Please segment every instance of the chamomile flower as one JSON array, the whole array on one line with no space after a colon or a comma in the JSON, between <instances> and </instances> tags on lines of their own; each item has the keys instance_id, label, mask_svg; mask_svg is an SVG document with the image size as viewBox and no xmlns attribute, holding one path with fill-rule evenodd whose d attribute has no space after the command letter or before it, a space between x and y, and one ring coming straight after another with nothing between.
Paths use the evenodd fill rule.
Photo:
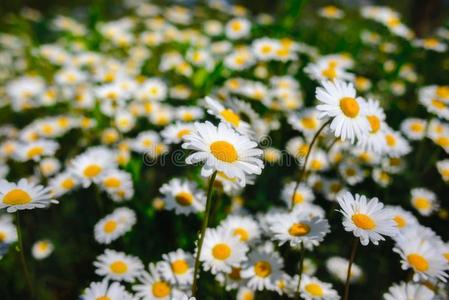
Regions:
<instances>
[{"instance_id":1,"label":"chamomile flower","mask_svg":"<svg viewBox=\"0 0 449 300\"><path fill-rule=\"evenodd\" d=\"M349 185L354 185L363 181L364 177L364 173L363 171L357 164L353 163L343 163L339 165L338 169L341 176L346 182Z\"/></svg>"},{"instance_id":2,"label":"chamomile flower","mask_svg":"<svg viewBox=\"0 0 449 300\"><path fill-rule=\"evenodd\" d=\"M344 16L344 12L335 6L331 5L327 5L319 9L318 14L323 17L331 19L340 19Z\"/></svg>"},{"instance_id":3,"label":"chamomile flower","mask_svg":"<svg viewBox=\"0 0 449 300\"><path fill-rule=\"evenodd\" d=\"M161 131L161 135L166 143L171 144L177 144L183 141L185 136L191 133L193 129L193 125L189 123L185 123L177 122L176 123L168 126Z\"/></svg>"},{"instance_id":4,"label":"chamomile flower","mask_svg":"<svg viewBox=\"0 0 449 300\"><path fill-rule=\"evenodd\" d=\"M301 297L307 300L336 300L340 299L338 293L333 289L331 284L327 283L321 281L315 277L311 277L307 275L303 275L305 276L301 282Z\"/></svg>"},{"instance_id":5,"label":"chamomile flower","mask_svg":"<svg viewBox=\"0 0 449 300\"><path fill-rule=\"evenodd\" d=\"M281 196L282 200L286 203L289 208L292 204L292 198L295 206L301 206L302 204L306 204L312 202L315 198L315 197L310 187L303 183L299 184L295 191L296 182L290 182L284 186ZM294 192L296 193L293 195Z\"/></svg>"},{"instance_id":6,"label":"chamomile flower","mask_svg":"<svg viewBox=\"0 0 449 300\"><path fill-rule=\"evenodd\" d=\"M351 83L347 83L338 80L333 82L325 81L322 82L322 87L317 88L316 93L316 97L320 103L316 108L320 113L320 118L328 117L332 119L330 126L331 131L333 131L336 137L340 137L343 141L349 139L352 143L356 138L360 139L369 133L369 124L366 118L366 104L361 97L356 97L356 92L354 87Z\"/></svg>"},{"instance_id":7,"label":"chamomile flower","mask_svg":"<svg viewBox=\"0 0 449 300\"><path fill-rule=\"evenodd\" d=\"M433 192L427 189L423 188L415 188L411 190L411 204L421 215L426 216L430 216L439 206L437 201L436 196Z\"/></svg>"},{"instance_id":8,"label":"chamomile flower","mask_svg":"<svg viewBox=\"0 0 449 300\"><path fill-rule=\"evenodd\" d=\"M104 253L98 256L94 264L96 268L96 274L110 280L131 282L138 277L143 270L143 265L141 261L136 257L128 255L122 252L118 252L110 249L106 249Z\"/></svg>"},{"instance_id":9,"label":"chamomile flower","mask_svg":"<svg viewBox=\"0 0 449 300\"><path fill-rule=\"evenodd\" d=\"M100 282L92 282L89 287L84 290L81 296L81 300L96 300L100 299L117 300L131 300L132 298L130 294L126 290L124 286L117 282L110 282L105 279Z\"/></svg>"},{"instance_id":10,"label":"chamomile flower","mask_svg":"<svg viewBox=\"0 0 449 300\"><path fill-rule=\"evenodd\" d=\"M8 245L13 243L17 241L18 236L17 235L17 231L15 226L12 222L12 219L8 218L9 215L2 215L0 218L0 245L8 244Z\"/></svg>"},{"instance_id":11,"label":"chamomile flower","mask_svg":"<svg viewBox=\"0 0 449 300\"><path fill-rule=\"evenodd\" d=\"M397 229L396 224L391 216L391 213L386 209L385 209L383 204L379 202L377 198L373 198L369 200L363 195L356 194L355 197L350 193L348 192L337 199L341 209L340 211L344 217L343 224L346 231L352 231L355 236L359 238L362 245L367 246L371 240L373 244L378 245L378 242L384 240L384 236L395 236L397 233Z\"/></svg>"},{"instance_id":12,"label":"chamomile flower","mask_svg":"<svg viewBox=\"0 0 449 300\"><path fill-rule=\"evenodd\" d=\"M243 38L247 37L250 33L251 28L251 24L249 20L242 18L235 18L228 21L228 22L225 26L225 33L228 38L232 40L240 39Z\"/></svg>"},{"instance_id":13,"label":"chamomile flower","mask_svg":"<svg viewBox=\"0 0 449 300\"><path fill-rule=\"evenodd\" d=\"M408 283L402 282L399 284L395 284L390 287L387 293L384 294L383 297L384 300L407 300L411 299L418 300L430 300L434 299L434 292L424 285L417 284L413 283Z\"/></svg>"},{"instance_id":14,"label":"chamomile flower","mask_svg":"<svg viewBox=\"0 0 449 300\"><path fill-rule=\"evenodd\" d=\"M186 142L181 145L185 149L191 149L197 151L186 158L187 164L192 164L205 161L205 163L201 170L201 175L205 177L211 176L214 171L220 171L230 178L237 178L240 185L245 187L246 181L246 175L255 174L259 175L263 167L263 162L259 157L263 154L262 150L257 148L257 144L246 137L236 132L225 123L220 123L217 128L209 122L204 123L195 123L195 131L185 137Z\"/></svg>"},{"instance_id":15,"label":"chamomile flower","mask_svg":"<svg viewBox=\"0 0 449 300\"><path fill-rule=\"evenodd\" d=\"M379 102L369 98L366 102L366 118L369 124L369 132L360 139L358 144L365 150L373 151L377 153L381 153L385 148L385 141L384 132L387 126L385 122L385 113L381 107Z\"/></svg>"},{"instance_id":16,"label":"chamomile flower","mask_svg":"<svg viewBox=\"0 0 449 300\"><path fill-rule=\"evenodd\" d=\"M133 285L133 290L136 291L136 295L139 299L148 300L165 300L174 299L174 287L172 284L162 277L162 275L154 264L149 265L150 272L142 272L139 276L139 284Z\"/></svg>"},{"instance_id":17,"label":"chamomile flower","mask_svg":"<svg viewBox=\"0 0 449 300\"><path fill-rule=\"evenodd\" d=\"M45 177L48 177L53 175L59 171L61 167L61 165L58 159L48 157L50 158L45 158L40 161L39 166L39 170L41 174Z\"/></svg>"},{"instance_id":18,"label":"chamomile flower","mask_svg":"<svg viewBox=\"0 0 449 300\"><path fill-rule=\"evenodd\" d=\"M290 214L286 214L274 221L271 226L271 230L273 234L273 238L278 241L280 245L284 244L285 242L289 242L291 247L297 247L301 244L304 244L308 249L318 245L323 240L325 235L330 232L330 227L328 221L319 217L311 217L304 213L297 213L295 212Z\"/></svg>"},{"instance_id":19,"label":"chamomile flower","mask_svg":"<svg viewBox=\"0 0 449 300\"><path fill-rule=\"evenodd\" d=\"M391 129L386 129L385 136L384 134L385 144L385 152L388 156L393 157L399 157L403 156L407 154L411 151L411 148L409 144L405 138L403 138L401 134Z\"/></svg>"},{"instance_id":20,"label":"chamomile flower","mask_svg":"<svg viewBox=\"0 0 449 300\"><path fill-rule=\"evenodd\" d=\"M259 238L261 233L258 224L252 217L248 216L230 215L225 220L221 222L220 227L224 230L229 230L233 235L238 237L242 242L248 243L253 242Z\"/></svg>"},{"instance_id":21,"label":"chamomile flower","mask_svg":"<svg viewBox=\"0 0 449 300\"><path fill-rule=\"evenodd\" d=\"M96 183L100 180L102 175L108 170L113 168L116 166L114 158L112 151L106 148L100 147L94 147L79 155L71 161L70 165L70 169L78 178L82 184L85 188L91 185L91 183Z\"/></svg>"},{"instance_id":22,"label":"chamomile flower","mask_svg":"<svg viewBox=\"0 0 449 300\"><path fill-rule=\"evenodd\" d=\"M408 211L404 210L402 207L398 206L386 206L386 209L389 209L398 229L401 230L407 228L409 228L418 224L418 221L414 215Z\"/></svg>"},{"instance_id":23,"label":"chamomile flower","mask_svg":"<svg viewBox=\"0 0 449 300\"><path fill-rule=\"evenodd\" d=\"M50 189L43 186L28 182L25 178L21 178L18 183L12 183L5 180L0 180L0 209L5 208L8 213L12 213L18 210L41 208L47 207L52 203L58 203L57 201L52 199Z\"/></svg>"},{"instance_id":24,"label":"chamomile flower","mask_svg":"<svg viewBox=\"0 0 449 300\"><path fill-rule=\"evenodd\" d=\"M94 229L95 239L98 243L105 244L109 244L121 236L130 229L125 226L125 223L119 221L117 216L113 213L103 218L95 225Z\"/></svg>"},{"instance_id":25,"label":"chamomile flower","mask_svg":"<svg viewBox=\"0 0 449 300\"><path fill-rule=\"evenodd\" d=\"M433 279L437 279L446 282L449 275L447 272L449 268L446 261L433 244L426 240L402 237L398 237L396 247L392 250L401 256L401 266L403 270L412 269L414 273L413 277L414 281Z\"/></svg>"},{"instance_id":26,"label":"chamomile flower","mask_svg":"<svg viewBox=\"0 0 449 300\"><path fill-rule=\"evenodd\" d=\"M405 136L411 140L421 140L425 137L426 133L427 123L425 120L416 118L409 118L404 120L401 124L401 130L404 134Z\"/></svg>"},{"instance_id":27,"label":"chamomile flower","mask_svg":"<svg viewBox=\"0 0 449 300\"><path fill-rule=\"evenodd\" d=\"M116 169L109 169L105 170L99 179L98 182L103 189L109 192L119 191L129 186L132 186L132 182L131 175L127 172Z\"/></svg>"},{"instance_id":28,"label":"chamomile flower","mask_svg":"<svg viewBox=\"0 0 449 300\"><path fill-rule=\"evenodd\" d=\"M187 215L191 213L202 212L204 208L206 197L204 192L198 189L195 183L190 181L174 178L169 181L170 182L163 184L159 191L164 195L163 199L165 202L164 208L168 210L174 210L176 214L182 214Z\"/></svg>"},{"instance_id":29,"label":"chamomile flower","mask_svg":"<svg viewBox=\"0 0 449 300\"><path fill-rule=\"evenodd\" d=\"M449 160L447 159L439 161L436 164L437 169L440 174L445 182L449 182Z\"/></svg>"},{"instance_id":30,"label":"chamomile flower","mask_svg":"<svg viewBox=\"0 0 449 300\"><path fill-rule=\"evenodd\" d=\"M220 103L216 100L210 97L205 97L205 104L208 109L208 113L217 117L223 122L229 124L237 131L242 134L247 135L251 133L250 125L246 122L242 120L239 115L230 108L226 108Z\"/></svg>"},{"instance_id":31,"label":"chamomile flower","mask_svg":"<svg viewBox=\"0 0 449 300\"><path fill-rule=\"evenodd\" d=\"M53 251L54 250L54 246L52 242L48 240L42 240L35 242L32 247L32 255L35 259L40 260L47 258Z\"/></svg>"},{"instance_id":32,"label":"chamomile flower","mask_svg":"<svg viewBox=\"0 0 449 300\"><path fill-rule=\"evenodd\" d=\"M318 117L318 113L316 109L312 108L308 108L303 110L298 114L293 113L289 116L288 121L292 127L300 132L309 137L314 135L322 124L322 121Z\"/></svg>"},{"instance_id":33,"label":"chamomile flower","mask_svg":"<svg viewBox=\"0 0 449 300\"><path fill-rule=\"evenodd\" d=\"M60 173L54 177L49 180L49 187L53 196L58 197L73 190L74 189L78 186L80 182L78 178L70 172L69 171L65 171L61 173Z\"/></svg>"},{"instance_id":34,"label":"chamomile flower","mask_svg":"<svg viewBox=\"0 0 449 300\"><path fill-rule=\"evenodd\" d=\"M283 260L277 252L269 251L266 249L261 249L259 250L254 250L248 254L248 260L243 267L241 274L243 278L249 279L247 285L250 289L257 290L274 290L276 286L275 284L282 276Z\"/></svg>"},{"instance_id":35,"label":"chamomile flower","mask_svg":"<svg viewBox=\"0 0 449 300\"><path fill-rule=\"evenodd\" d=\"M230 272L233 267L239 267L242 262L246 260L246 253L248 250L248 246L240 240L240 238L232 234L229 231L221 229L207 229L205 234L204 243L202 249L200 260L203 264L204 270L210 270L212 274L216 274L219 272Z\"/></svg>"},{"instance_id":36,"label":"chamomile flower","mask_svg":"<svg viewBox=\"0 0 449 300\"><path fill-rule=\"evenodd\" d=\"M241 272L242 268L240 267L232 267L231 271L229 272L221 272L216 275L216 279L220 284L224 286L227 291L233 290L242 286L246 285L247 280L241 277Z\"/></svg>"},{"instance_id":37,"label":"chamomile flower","mask_svg":"<svg viewBox=\"0 0 449 300\"><path fill-rule=\"evenodd\" d=\"M158 268L161 273L167 280L173 284L178 284L181 286L187 286L192 284L193 280L193 273L194 259L192 254L186 252L181 249L162 255L164 261L158 264Z\"/></svg>"},{"instance_id":38,"label":"chamomile flower","mask_svg":"<svg viewBox=\"0 0 449 300\"><path fill-rule=\"evenodd\" d=\"M40 161L43 156L53 156L59 147L59 146L56 142L49 140L36 140L38 141L33 141L21 146L19 149L18 154L19 158L24 161L32 160L36 161Z\"/></svg>"},{"instance_id":39,"label":"chamomile flower","mask_svg":"<svg viewBox=\"0 0 449 300\"><path fill-rule=\"evenodd\" d=\"M238 289L236 297L236 300L254 300L256 292L253 290L243 286Z\"/></svg>"}]
</instances>

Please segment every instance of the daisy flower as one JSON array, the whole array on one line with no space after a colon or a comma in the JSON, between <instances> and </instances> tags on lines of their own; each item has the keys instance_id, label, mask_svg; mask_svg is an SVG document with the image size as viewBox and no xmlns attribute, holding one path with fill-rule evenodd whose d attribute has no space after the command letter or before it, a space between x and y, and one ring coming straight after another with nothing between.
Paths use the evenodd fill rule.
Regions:
<instances>
[{"instance_id":1,"label":"daisy flower","mask_svg":"<svg viewBox=\"0 0 449 300\"><path fill-rule=\"evenodd\" d=\"M320 118L328 117L332 119L330 126L331 131L333 131L336 137L340 137L343 141L349 139L352 143L356 138L361 139L369 133L369 124L366 118L366 104L361 97L356 97L356 92L352 83L347 83L338 80L333 82L327 81L322 81L322 87L317 88L316 93L316 97L320 103L316 108L320 113Z\"/></svg>"},{"instance_id":2,"label":"daisy flower","mask_svg":"<svg viewBox=\"0 0 449 300\"><path fill-rule=\"evenodd\" d=\"M273 239L279 241L280 246L286 242L289 242L291 247L297 247L304 243L307 249L317 245L323 241L325 235L330 232L330 227L328 221L319 217L311 217L304 213L292 213L290 214L286 214L274 221L270 228L273 234Z\"/></svg>"},{"instance_id":3,"label":"daisy flower","mask_svg":"<svg viewBox=\"0 0 449 300\"><path fill-rule=\"evenodd\" d=\"M140 274L139 278L139 284L132 285L133 290L136 291L136 295L139 299L148 300L168 300L173 299L174 293L174 286L169 282L163 278L158 270L156 265L150 263L149 268L150 272L145 271Z\"/></svg>"},{"instance_id":4,"label":"daisy flower","mask_svg":"<svg viewBox=\"0 0 449 300\"><path fill-rule=\"evenodd\" d=\"M163 261L159 265L158 263L158 268L163 277L173 284L177 284L181 286L188 286L192 284L193 280L193 271L194 260L193 255L180 249L162 255Z\"/></svg>"},{"instance_id":5,"label":"daisy flower","mask_svg":"<svg viewBox=\"0 0 449 300\"><path fill-rule=\"evenodd\" d=\"M40 161L43 156L53 156L59 147L59 146L56 142L49 140L36 140L38 141L33 141L23 145L19 147L18 154L19 158L24 161L32 160L35 161Z\"/></svg>"},{"instance_id":6,"label":"daisy flower","mask_svg":"<svg viewBox=\"0 0 449 300\"><path fill-rule=\"evenodd\" d=\"M295 113L290 114L288 120L289 124L295 129L302 133L306 136L310 137L314 135L320 127L322 125L322 121L318 117L318 111L314 108L306 108L297 114Z\"/></svg>"},{"instance_id":7,"label":"daisy flower","mask_svg":"<svg viewBox=\"0 0 449 300\"><path fill-rule=\"evenodd\" d=\"M256 292L244 286L243 286L238 289L236 297L236 300L255 300L256 295L255 297Z\"/></svg>"},{"instance_id":8,"label":"daisy flower","mask_svg":"<svg viewBox=\"0 0 449 300\"><path fill-rule=\"evenodd\" d=\"M109 169L104 171L98 181L99 185L106 191L111 192L117 191L132 185L131 175L127 172L121 170L115 169Z\"/></svg>"},{"instance_id":9,"label":"daisy flower","mask_svg":"<svg viewBox=\"0 0 449 300\"><path fill-rule=\"evenodd\" d=\"M112 151L106 148L102 147L94 147L79 155L72 160L70 164L70 169L78 178L82 182L83 187L87 188L93 183L97 183L101 178L105 171L113 168L116 166L114 157Z\"/></svg>"},{"instance_id":10,"label":"daisy flower","mask_svg":"<svg viewBox=\"0 0 449 300\"><path fill-rule=\"evenodd\" d=\"M395 248L392 250L401 256L401 268L404 270L411 269L414 271L413 280L416 281L431 279L437 279L446 282L449 275L447 272L449 267L446 261L439 252L437 247L425 239L418 238L408 238L399 236Z\"/></svg>"},{"instance_id":11,"label":"daisy flower","mask_svg":"<svg viewBox=\"0 0 449 300\"><path fill-rule=\"evenodd\" d=\"M364 177L364 172L357 164L349 162L346 162L339 165L338 170L341 176L346 182L349 185L354 185L363 181Z\"/></svg>"},{"instance_id":12,"label":"daisy flower","mask_svg":"<svg viewBox=\"0 0 449 300\"><path fill-rule=\"evenodd\" d=\"M139 258L132 256L126 254L122 252L118 252L110 249L106 249L103 254L99 255L94 263L93 263L96 268L95 273L108 279L116 281L120 281L133 282L135 278L137 278L143 269L143 265Z\"/></svg>"},{"instance_id":13,"label":"daisy flower","mask_svg":"<svg viewBox=\"0 0 449 300\"><path fill-rule=\"evenodd\" d=\"M287 205L290 208L292 204L292 199L295 206L299 206L310 203L315 199L313 192L310 187L303 183L300 183L295 191L296 182L291 182L286 184L283 189L281 194L281 198ZM294 192L296 193L293 195Z\"/></svg>"},{"instance_id":14,"label":"daisy flower","mask_svg":"<svg viewBox=\"0 0 449 300\"><path fill-rule=\"evenodd\" d=\"M385 132L384 132L387 127L385 120L385 114L378 101L369 98L366 102L366 118L369 124L369 132L360 139L358 143L363 149L380 153L385 149L385 137L384 139Z\"/></svg>"},{"instance_id":15,"label":"daisy flower","mask_svg":"<svg viewBox=\"0 0 449 300\"><path fill-rule=\"evenodd\" d=\"M414 215L408 211L404 210L402 207L398 206L386 206L386 209L389 209L398 229L401 230L407 228L409 228L418 224L418 221Z\"/></svg>"},{"instance_id":16,"label":"daisy flower","mask_svg":"<svg viewBox=\"0 0 449 300\"><path fill-rule=\"evenodd\" d=\"M439 206L436 197L435 193L427 189L423 188L415 188L411 190L411 204L421 215L425 216L429 216L435 211L436 211Z\"/></svg>"},{"instance_id":17,"label":"daisy flower","mask_svg":"<svg viewBox=\"0 0 449 300\"><path fill-rule=\"evenodd\" d=\"M125 208L125 209L130 211L130 213L134 214L134 220L130 221L133 217L124 216L126 217L121 217L124 213L123 211L120 216L116 212L117 210L101 219L94 227L94 233L95 239L98 243L105 244L109 244L124 234L131 229L135 222L135 214L132 210Z\"/></svg>"},{"instance_id":18,"label":"daisy flower","mask_svg":"<svg viewBox=\"0 0 449 300\"><path fill-rule=\"evenodd\" d=\"M48 240L42 240L38 241L33 244L31 252L32 252L32 255L35 259L40 260L47 258L53 251L54 250L54 246L52 242Z\"/></svg>"},{"instance_id":19,"label":"daisy flower","mask_svg":"<svg viewBox=\"0 0 449 300\"><path fill-rule=\"evenodd\" d=\"M407 118L402 122L400 127L405 136L411 140L421 140L425 137L426 133L427 124L426 120L415 118Z\"/></svg>"},{"instance_id":20,"label":"daisy flower","mask_svg":"<svg viewBox=\"0 0 449 300\"><path fill-rule=\"evenodd\" d=\"M323 17L331 19L340 19L344 17L344 12L335 6L331 5L327 5L319 9L318 14Z\"/></svg>"},{"instance_id":21,"label":"daisy flower","mask_svg":"<svg viewBox=\"0 0 449 300\"><path fill-rule=\"evenodd\" d=\"M234 18L227 22L225 26L225 31L226 37L227 37L232 40L240 39L249 36L251 28L251 24L249 20L242 18Z\"/></svg>"},{"instance_id":22,"label":"daisy flower","mask_svg":"<svg viewBox=\"0 0 449 300\"><path fill-rule=\"evenodd\" d=\"M217 117L222 121L232 126L235 130L244 135L248 135L252 132L249 124L241 119L238 113L229 108L225 108L221 103L214 99L210 97L206 97L204 101L205 101L205 105L209 114L213 115Z\"/></svg>"},{"instance_id":23,"label":"daisy flower","mask_svg":"<svg viewBox=\"0 0 449 300\"><path fill-rule=\"evenodd\" d=\"M388 156L393 157L399 157L403 156L407 154L411 151L411 149L410 145L405 138L403 138L401 134L389 128L387 128L385 132L384 138L385 140L385 151L384 151Z\"/></svg>"},{"instance_id":24,"label":"daisy flower","mask_svg":"<svg viewBox=\"0 0 449 300\"><path fill-rule=\"evenodd\" d=\"M163 184L159 190L163 195L163 199L165 202L164 208L168 210L174 210L176 214L182 214L187 215L189 214L203 211L205 206L206 196L203 191L198 189L195 182L185 180L177 178L173 178L167 183Z\"/></svg>"},{"instance_id":25,"label":"daisy flower","mask_svg":"<svg viewBox=\"0 0 449 300\"><path fill-rule=\"evenodd\" d=\"M207 229L205 235L204 241L201 254L200 261L203 262L203 266L206 271L210 270L213 274L217 274L217 272L230 272L233 267L239 267L242 262L246 260L246 252L248 251L248 247L245 243L241 242L239 237L232 235L229 231L221 229Z\"/></svg>"},{"instance_id":26,"label":"daisy flower","mask_svg":"<svg viewBox=\"0 0 449 300\"><path fill-rule=\"evenodd\" d=\"M12 213L18 210L41 208L48 207L51 203L55 204L59 201L53 200L49 188L46 188L41 185L37 185L33 183L29 183L25 178L21 178L18 183L12 183L5 180L0 180L0 209L5 208L8 213Z\"/></svg>"},{"instance_id":27,"label":"daisy flower","mask_svg":"<svg viewBox=\"0 0 449 300\"><path fill-rule=\"evenodd\" d=\"M86 288L81 296L81 300L96 300L100 299L117 300L131 300L132 298L130 294L126 290L124 286L117 282L113 282L109 283L107 279L102 280L104 281L98 282L93 282Z\"/></svg>"},{"instance_id":28,"label":"daisy flower","mask_svg":"<svg viewBox=\"0 0 449 300\"><path fill-rule=\"evenodd\" d=\"M263 167L263 161L259 158L264 152L260 149L256 148L257 144L245 136L241 135L224 123L220 123L217 128L209 121L204 123L195 123L195 131L185 137L186 142L181 145L185 149L191 149L197 151L186 158L186 163L193 164L204 161L205 163L201 170L201 175L205 177L211 176L213 172L220 171L230 178L237 178L239 184L243 187L246 183L246 175L255 174L260 175Z\"/></svg>"},{"instance_id":29,"label":"daisy flower","mask_svg":"<svg viewBox=\"0 0 449 300\"><path fill-rule=\"evenodd\" d=\"M337 292L333 289L331 284L325 283L321 281L315 277L311 277L305 274L304 277L301 281L301 288L300 293L302 298L306 300L336 300L341 299Z\"/></svg>"},{"instance_id":30,"label":"daisy flower","mask_svg":"<svg viewBox=\"0 0 449 300\"><path fill-rule=\"evenodd\" d=\"M246 285L247 280L241 277L241 273L242 269L241 267L232 267L231 271L229 272L221 272L216 275L216 280L223 286L224 286L227 291L233 290Z\"/></svg>"},{"instance_id":31,"label":"daisy flower","mask_svg":"<svg viewBox=\"0 0 449 300\"><path fill-rule=\"evenodd\" d=\"M434 299L434 292L425 286L423 285L412 283L401 282L400 284L395 284L390 287L387 293L384 294L383 297L384 300L407 300L411 299L418 300L430 300Z\"/></svg>"},{"instance_id":32,"label":"daisy flower","mask_svg":"<svg viewBox=\"0 0 449 300\"><path fill-rule=\"evenodd\" d=\"M66 171L60 173L54 177L49 180L49 187L53 196L57 197L61 196L64 194L74 189L79 185L79 181L77 177L70 172Z\"/></svg>"},{"instance_id":33,"label":"daisy flower","mask_svg":"<svg viewBox=\"0 0 449 300\"><path fill-rule=\"evenodd\" d=\"M161 135L166 143L169 144L176 144L180 143L184 141L184 137L189 134L193 131L193 125L189 123L185 123L177 122L176 123L168 126L161 131Z\"/></svg>"},{"instance_id":34,"label":"daisy flower","mask_svg":"<svg viewBox=\"0 0 449 300\"><path fill-rule=\"evenodd\" d=\"M441 176L444 181L449 182L449 160L447 159L439 161L436 164L437 169Z\"/></svg>"},{"instance_id":35,"label":"daisy flower","mask_svg":"<svg viewBox=\"0 0 449 300\"><path fill-rule=\"evenodd\" d=\"M384 240L384 236L395 236L397 233L397 229L396 224L393 220L389 211L385 209L383 204L379 202L377 198L373 198L369 200L363 195L356 194L355 197L350 193L348 192L337 199L341 209L340 211L344 217L343 224L347 232L352 231L356 237L360 238L361 245L367 246L370 241L377 246L379 241Z\"/></svg>"},{"instance_id":36,"label":"daisy flower","mask_svg":"<svg viewBox=\"0 0 449 300\"><path fill-rule=\"evenodd\" d=\"M283 260L277 252L269 251L266 249L262 249L258 250L254 250L248 254L248 260L243 267L241 275L248 280L247 286L251 289L256 290L274 290L276 285L274 283L282 277Z\"/></svg>"},{"instance_id":37,"label":"daisy flower","mask_svg":"<svg viewBox=\"0 0 449 300\"><path fill-rule=\"evenodd\" d=\"M12 219L8 217L10 216L8 215L4 215L0 217L0 245L7 244L11 244L17 241L17 231L15 226L12 222Z\"/></svg>"},{"instance_id":38,"label":"daisy flower","mask_svg":"<svg viewBox=\"0 0 449 300\"><path fill-rule=\"evenodd\" d=\"M242 242L249 243L259 239L261 234L258 223L250 216L230 215L226 219L221 222L220 227L224 230L229 230L233 235L238 237Z\"/></svg>"}]
</instances>

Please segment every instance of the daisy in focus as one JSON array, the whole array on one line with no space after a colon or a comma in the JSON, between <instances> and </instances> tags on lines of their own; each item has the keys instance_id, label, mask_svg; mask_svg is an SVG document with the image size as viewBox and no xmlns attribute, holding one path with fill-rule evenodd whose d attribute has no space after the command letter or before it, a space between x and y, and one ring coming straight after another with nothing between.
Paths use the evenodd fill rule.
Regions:
<instances>
[{"instance_id":1,"label":"daisy in focus","mask_svg":"<svg viewBox=\"0 0 449 300\"><path fill-rule=\"evenodd\" d=\"M194 164L200 162L205 162L201 170L201 175L205 177L209 177L216 171L222 172L227 176L231 178L236 178L241 186L245 186L246 182L246 175L254 174L259 175L264 167L263 162L260 158L263 154L262 150L257 148L257 144L245 136L241 135L224 123L220 123L217 128L209 121L204 123L195 123L195 131L185 137L185 143L181 144L184 149L189 149L197 151L186 158L187 164Z\"/></svg>"},{"instance_id":2,"label":"daisy in focus","mask_svg":"<svg viewBox=\"0 0 449 300\"><path fill-rule=\"evenodd\" d=\"M378 242L384 240L384 236L394 237L397 233L397 228L389 210L385 209L383 204L376 198L373 198L369 200L363 195L356 194L355 198L351 193L347 192L337 199L341 209L339 211L344 215L343 225L346 231L353 232L354 236L359 238L362 245L367 246L371 241L374 245L378 245Z\"/></svg>"}]
</instances>

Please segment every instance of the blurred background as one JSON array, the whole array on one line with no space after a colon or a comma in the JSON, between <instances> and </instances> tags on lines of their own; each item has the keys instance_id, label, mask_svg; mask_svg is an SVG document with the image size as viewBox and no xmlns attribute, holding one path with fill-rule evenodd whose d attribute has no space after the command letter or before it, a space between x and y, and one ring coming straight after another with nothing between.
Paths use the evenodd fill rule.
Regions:
<instances>
[{"instance_id":1,"label":"blurred background","mask_svg":"<svg viewBox=\"0 0 449 300\"><path fill-rule=\"evenodd\" d=\"M348 0L330 1L316 0L312 1L302 0L239 0L226 2L244 5L256 13L264 12L271 14L281 13L285 8L296 3L307 3L305 10L313 10L324 5L332 4L346 8L352 8L356 9L361 6L368 5L386 5L391 7L398 11L402 14L405 21L419 36L425 36L430 33L433 29L446 23L449 15L449 0ZM68 12L83 15L88 8L93 6L101 8L106 15L117 13L124 1L118 0L16 0L9 1L2 0L0 3L0 14L4 16L13 13L20 13L25 8L30 8L35 9L42 13L43 15ZM205 1L187 0L171 1L171 3L176 2L181 4L194 5ZM169 1L148 1L153 3L163 4Z\"/></svg>"}]
</instances>

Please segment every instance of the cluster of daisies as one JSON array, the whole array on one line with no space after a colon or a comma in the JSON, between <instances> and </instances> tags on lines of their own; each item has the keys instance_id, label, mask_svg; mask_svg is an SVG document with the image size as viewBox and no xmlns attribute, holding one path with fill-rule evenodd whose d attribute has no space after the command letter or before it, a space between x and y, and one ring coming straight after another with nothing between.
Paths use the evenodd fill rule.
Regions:
<instances>
[{"instance_id":1,"label":"cluster of daisies","mask_svg":"<svg viewBox=\"0 0 449 300\"><path fill-rule=\"evenodd\" d=\"M366 278L375 279L378 274L358 260L364 253L389 252L388 268L402 270L390 287L375 288L385 300L436 300L448 298L449 243L436 224L447 222L449 214L444 192L449 180L449 84L421 76L418 68L426 54L444 57L449 39L449 29L439 28L432 37L420 39L402 22L399 13L385 6L363 6L360 10L360 26L348 26L346 12L333 5L321 7L316 13L320 23L329 23L335 37L345 30L356 32L359 59L333 45L320 48L320 40L300 41L286 30L273 34L284 23L268 13L254 16L247 8L218 0L209 0L205 5L189 6L173 5L159 6L144 0L125 1L126 16L91 24L68 16L57 16L43 26L58 38L43 44L21 35L0 33L0 112L3 119L0 134L0 264L15 253L13 245L18 243L27 280L26 255L51 264L52 253L61 257L60 242L45 236L24 249L21 232L32 228L20 226L19 218L27 218L30 209L62 210L61 205L85 198L99 209L86 211L83 205L76 206L83 214L96 217L89 233L99 250L89 267L90 285L78 286L75 292L82 300L163 299L181 300L228 296L240 300L256 299L259 295L314 300L354 299L349 288L353 284L365 289ZM193 232L195 239L171 249L142 225L156 214L167 215L185 224L181 230ZM146 262L125 240L137 232L161 248L164 253ZM40 24L45 20L36 10L23 10L20 20ZM154 224L163 233L166 224ZM52 230L61 230L60 224L52 224Z\"/></svg>"}]
</instances>

